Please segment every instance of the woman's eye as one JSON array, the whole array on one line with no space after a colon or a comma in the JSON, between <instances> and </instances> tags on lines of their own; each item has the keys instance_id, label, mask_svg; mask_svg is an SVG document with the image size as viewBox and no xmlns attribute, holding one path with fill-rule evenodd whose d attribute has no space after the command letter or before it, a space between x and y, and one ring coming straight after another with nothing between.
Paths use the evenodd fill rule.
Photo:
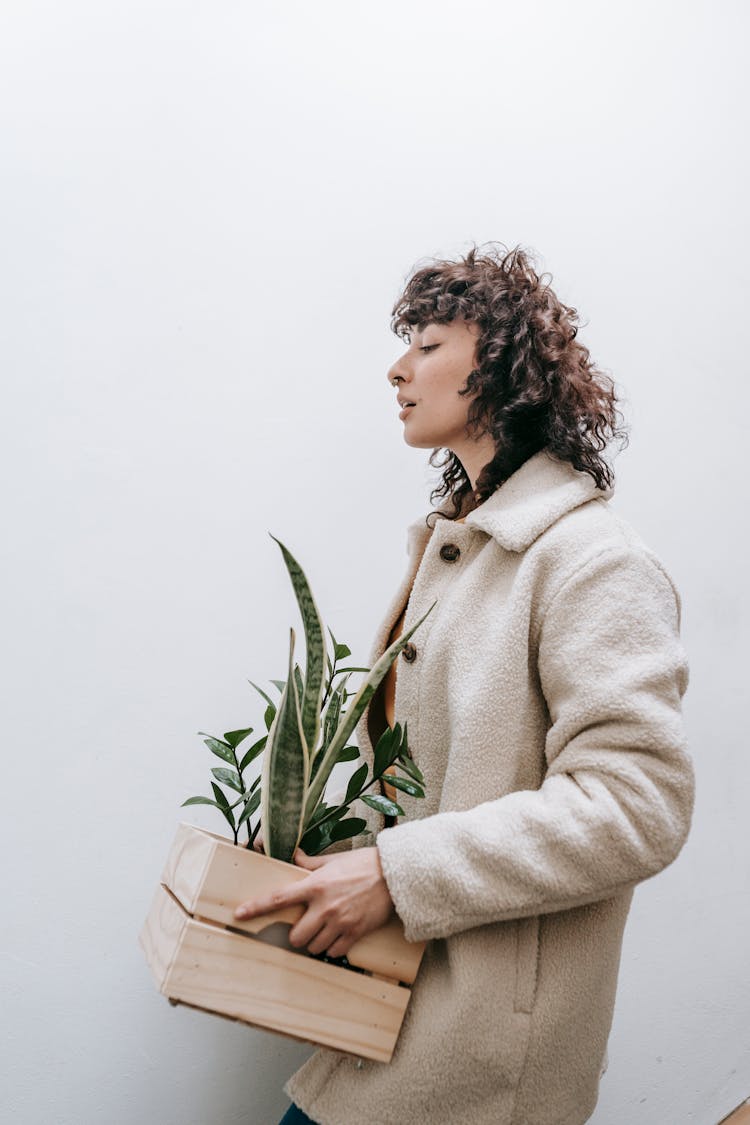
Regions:
<instances>
[{"instance_id":1,"label":"woman's eye","mask_svg":"<svg viewBox=\"0 0 750 1125\"><path fill-rule=\"evenodd\" d=\"M430 344L432 345L427 345L420 347L419 351L425 352L429 352L433 350L440 345L436 344Z\"/></svg>"}]
</instances>

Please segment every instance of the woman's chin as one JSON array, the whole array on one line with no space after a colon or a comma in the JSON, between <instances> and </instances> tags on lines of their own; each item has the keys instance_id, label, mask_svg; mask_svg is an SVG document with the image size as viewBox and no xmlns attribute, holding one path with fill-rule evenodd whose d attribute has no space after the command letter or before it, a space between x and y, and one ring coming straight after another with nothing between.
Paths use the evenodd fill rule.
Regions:
<instances>
[{"instance_id":1,"label":"woman's chin","mask_svg":"<svg viewBox=\"0 0 750 1125\"><path fill-rule=\"evenodd\" d=\"M403 431L403 438L406 444L415 448L433 448L440 443L432 440L406 424Z\"/></svg>"}]
</instances>

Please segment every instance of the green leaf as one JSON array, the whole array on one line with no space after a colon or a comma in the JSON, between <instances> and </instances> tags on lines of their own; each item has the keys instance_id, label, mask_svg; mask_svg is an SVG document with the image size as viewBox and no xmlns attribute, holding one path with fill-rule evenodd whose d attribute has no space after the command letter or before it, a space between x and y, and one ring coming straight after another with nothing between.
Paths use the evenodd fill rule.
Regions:
<instances>
[{"instance_id":1,"label":"green leaf","mask_svg":"<svg viewBox=\"0 0 750 1125\"><path fill-rule=\"evenodd\" d=\"M406 772L416 781L421 784L424 784L424 776L414 761L408 746L408 742L407 721L404 724L402 737L398 755L398 760Z\"/></svg>"},{"instance_id":2,"label":"green leaf","mask_svg":"<svg viewBox=\"0 0 750 1125\"><path fill-rule=\"evenodd\" d=\"M275 705L270 697L265 691L252 681L248 679L248 681L260 694L264 698L268 704L275 707Z\"/></svg>"},{"instance_id":3,"label":"green leaf","mask_svg":"<svg viewBox=\"0 0 750 1125\"><path fill-rule=\"evenodd\" d=\"M402 768L419 784L424 784L424 777L422 773L411 758L405 758L399 755L398 761Z\"/></svg>"},{"instance_id":4,"label":"green leaf","mask_svg":"<svg viewBox=\"0 0 750 1125\"><path fill-rule=\"evenodd\" d=\"M274 679L270 681L276 686L280 693L283 693L284 688L287 681L283 680Z\"/></svg>"},{"instance_id":5,"label":"green leaf","mask_svg":"<svg viewBox=\"0 0 750 1125\"><path fill-rule=\"evenodd\" d=\"M301 700L304 695L304 682L299 664L295 664L294 674L297 687L298 694Z\"/></svg>"},{"instance_id":6,"label":"green leaf","mask_svg":"<svg viewBox=\"0 0 750 1125\"><path fill-rule=\"evenodd\" d=\"M245 729L226 732L225 731L224 738L229 745L235 750L239 744L253 732L253 728L247 728Z\"/></svg>"},{"instance_id":7,"label":"green leaf","mask_svg":"<svg viewBox=\"0 0 750 1125\"><path fill-rule=\"evenodd\" d=\"M228 799L219 786L212 782L211 784L216 798L217 804L234 833L235 830L235 822L233 813L229 805Z\"/></svg>"},{"instance_id":8,"label":"green leaf","mask_svg":"<svg viewBox=\"0 0 750 1125\"><path fill-rule=\"evenodd\" d=\"M337 764L343 762L355 761L360 755L358 747L354 745L349 746L345 746L339 753L336 760Z\"/></svg>"},{"instance_id":9,"label":"green leaf","mask_svg":"<svg viewBox=\"0 0 750 1125\"><path fill-rule=\"evenodd\" d=\"M239 776L236 771L218 767L211 770L212 775L221 783L228 786L238 792L243 793L243 787Z\"/></svg>"},{"instance_id":10,"label":"green leaf","mask_svg":"<svg viewBox=\"0 0 750 1125\"><path fill-rule=\"evenodd\" d=\"M343 659L351 655L351 649L345 644L335 644L334 655L336 661Z\"/></svg>"},{"instance_id":11,"label":"green leaf","mask_svg":"<svg viewBox=\"0 0 750 1125\"><path fill-rule=\"evenodd\" d=\"M339 721L343 699L341 691L338 687L332 693L326 709L324 721L324 731L322 743L312 762L310 778L314 778L317 770L325 757L326 750L334 734Z\"/></svg>"},{"instance_id":12,"label":"green leaf","mask_svg":"<svg viewBox=\"0 0 750 1125\"><path fill-rule=\"evenodd\" d=\"M319 854L321 850L330 845L330 836L327 830L328 824L321 827L315 826L308 828L300 839L299 846L305 853L311 856Z\"/></svg>"},{"instance_id":13,"label":"green leaf","mask_svg":"<svg viewBox=\"0 0 750 1125\"><path fill-rule=\"evenodd\" d=\"M331 842L335 842L356 836L367 829L367 821L362 818L352 817L341 821L334 824L329 834Z\"/></svg>"},{"instance_id":14,"label":"green leaf","mask_svg":"<svg viewBox=\"0 0 750 1125\"><path fill-rule=\"evenodd\" d=\"M366 679L357 692L353 701L336 730L325 756L309 786L304 815L308 815L316 806L324 790L339 751L346 743L378 687L393 663L408 641L438 603L436 599L428 609L411 628L407 630L390 645L369 671Z\"/></svg>"},{"instance_id":15,"label":"green leaf","mask_svg":"<svg viewBox=\"0 0 750 1125\"><path fill-rule=\"evenodd\" d=\"M242 759L239 766L241 773L255 760L264 749L267 742L267 733L249 748Z\"/></svg>"},{"instance_id":16,"label":"green leaf","mask_svg":"<svg viewBox=\"0 0 750 1125\"><path fill-rule=\"evenodd\" d=\"M267 856L290 862L303 830L303 815L309 776L309 756L303 727L300 702L293 670L293 657L295 633L290 629L289 674L269 735L263 760L261 818L263 827L264 849Z\"/></svg>"},{"instance_id":17,"label":"green leaf","mask_svg":"<svg viewBox=\"0 0 750 1125\"><path fill-rule=\"evenodd\" d=\"M317 745L320 729L320 714L324 690L324 669L327 656L323 623L306 577L298 562L281 541L271 535L280 548L291 580L303 623L306 641L306 671L300 709L305 744L312 755Z\"/></svg>"},{"instance_id":18,"label":"green leaf","mask_svg":"<svg viewBox=\"0 0 750 1125\"><path fill-rule=\"evenodd\" d=\"M314 827L317 823L319 821L330 812L333 806L329 806L325 802L321 802L314 812L309 825L308 828Z\"/></svg>"},{"instance_id":19,"label":"green leaf","mask_svg":"<svg viewBox=\"0 0 750 1125\"><path fill-rule=\"evenodd\" d=\"M381 795L363 795L360 799L366 804L378 811L387 815L405 815L403 810L398 804L386 797Z\"/></svg>"},{"instance_id":20,"label":"green leaf","mask_svg":"<svg viewBox=\"0 0 750 1125\"><path fill-rule=\"evenodd\" d=\"M410 795L417 797L423 798L425 795L423 788L413 782L398 776L391 774L383 774L382 779L394 787L405 792Z\"/></svg>"},{"instance_id":21,"label":"green leaf","mask_svg":"<svg viewBox=\"0 0 750 1125\"><path fill-rule=\"evenodd\" d=\"M272 704L266 708L264 715L264 721L267 731L270 731L277 710L275 706Z\"/></svg>"},{"instance_id":22,"label":"green leaf","mask_svg":"<svg viewBox=\"0 0 750 1125\"><path fill-rule=\"evenodd\" d=\"M221 759L231 764L234 764L234 756L231 747L220 741L212 737L208 737L204 739L205 745L210 749L212 753Z\"/></svg>"},{"instance_id":23,"label":"green leaf","mask_svg":"<svg viewBox=\"0 0 750 1125\"><path fill-rule=\"evenodd\" d=\"M212 781L211 785L217 801L221 806L223 808L229 810L231 807L227 797L218 785Z\"/></svg>"},{"instance_id":24,"label":"green leaf","mask_svg":"<svg viewBox=\"0 0 750 1125\"><path fill-rule=\"evenodd\" d=\"M261 795L260 791L256 791L251 798L246 804L244 809L237 823L237 829L258 809L261 799Z\"/></svg>"},{"instance_id":25,"label":"green leaf","mask_svg":"<svg viewBox=\"0 0 750 1125\"><path fill-rule=\"evenodd\" d=\"M208 805L222 809L222 806L218 804L215 800L202 796L195 796L189 798L182 803L181 807L196 805Z\"/></svg>"},{"instance_id":26,"label":"green leaf","mask_svg":"<svg viewBox=\"0 0 750 1125\"><path fill-rule=\"evenodd\" d=\"M346 792L344 803L349 804L363 787L366 778L368 773L368 767L365 762L350 777Z\"/></svg>"},{"instance_id":27,"label":"green leaf","mask_svg":"<svg viewBox=\"0 0 750 1125\"><path fill-rule=\"evenodd\" d=\"M215 736L210 734L209 732L200 731L196 733L201 737L213 739L218 742L223 741Z\"/></svg>"},{"instance_id":28,"label":"green leaf","mask_svg":"<svg viewBox=\"0 0 750 1125\"><path fill-rule=\"evenodd\" d=\"M390 768L397 756L401 733L401 729L397 722L392 729L388 728L381 734L374 751L374 762L373 773L374 777L380 777L386 769Z\"/></svg>"}]
</instances>

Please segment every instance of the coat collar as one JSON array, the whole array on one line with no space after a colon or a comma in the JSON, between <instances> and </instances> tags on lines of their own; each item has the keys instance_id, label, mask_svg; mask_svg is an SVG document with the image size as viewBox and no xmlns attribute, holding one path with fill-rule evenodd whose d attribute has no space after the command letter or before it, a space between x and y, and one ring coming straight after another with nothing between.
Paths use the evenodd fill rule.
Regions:
<instances>
[{"instance_id":1,"label":"coat collar","mask_svg":"<svg viewBox=\"0 0 750 1125\"><path fill-rule=\"evenodd\" d=\"M560 517L594 498L609 499L614 493L612 486L600 491L590 475L555 457L544 449L530 458L499 488L479 506L467 514L463 526L477 528L493 538L505 549L517 552L523 551ZM430 532L423 517L410 525L408 531L410 547L421 531L428 537ZM444 511L450 506L446 500L436 511ZM437 526L448 521L438 520Z\"/></svg>"}]
</instances>

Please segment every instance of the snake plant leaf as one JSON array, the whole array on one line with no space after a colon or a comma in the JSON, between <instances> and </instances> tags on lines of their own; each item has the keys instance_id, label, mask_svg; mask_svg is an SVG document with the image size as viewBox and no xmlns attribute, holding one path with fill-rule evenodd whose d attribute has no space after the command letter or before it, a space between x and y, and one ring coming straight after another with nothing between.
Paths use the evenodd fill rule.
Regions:
<instances>
[{"instance_id":1,"label":"snake plant leaf","mask_svg":"<svg viewBox=\"0 0 750 1125\"><path fill-rule=\"evenodd\" d=\"M315 808L325 787L339 751L346 743L372 697L394 661L417 629L427 617L437 603L437 599L415 624L388 647L369 672L337 729L314 778L310 784L305 805L305 824Z\"/></svg>"},{"instance_id":2,"label":"snake plant leaf","mask_svg":"<svg viewBox=\"0 0 750 1125\"><path fill-rule=\"evenodd\" d=\"M205 744L211 751L215 755L224 761L230 764L234 764L234 755L231 747L212 737L208 737L203 740Z\"/></svg>"},{"instance_id":3,"label":"snake plant leaf","mask_svg":"<svg viewBox=\"0 0 750 1125\"><path fill-rule=\"evenodd\" d=\"M360 756L360 752L357 746L352 745L344 747L338 754L335 764L353 761L357 760ZM311 780L315 775L316 770L325 755L325 748L321 747L316 757L315 762L311 771Z\"/></svg>"},{"instance_id":4,"label":"snake plant leaf","mask_svg":"<svg viewBox=\"0 0 750 1125\"><path fill-rule=\"evenodd\" d=\"M270 681L275 685L281 694L287 681L282 680L274 679Z\"/></svg>"},{"instance_id":5,"label":"snake plant leaf","mask_svg":"<svg viewBox=\"0 0 750 1125\"><path fill-rule=\"evenodd\" d=\"M291 579L304 627L306 642L306 658L304 688L301 700L302 728L307 746L312 755L317 745L320 729L320 714L324 690L324 674L327 655L323 623L305 574L293 555L275 536L271 536L280 548Z\"/></svg>"},{"instance_id":6,"label":"snake plant leaf","mask_svg":"<svg viewBox=\"0 0 750 1125\"><path fill-rule=\"evenodd\" d=\"M314 777L325 756L325 752L338 725L341 710L345 700L345 687L346 679L332 693L326 709L323 724L323 736L322 743L313 760L311 768L311 779Z\"/></svg>"},{"instance_id":7,"label":"snake plant leaf","mask_svg":"<svg viewBox=\"0 0 750 1125\"><path fill-rule=\"evenodd\" d=\"M212 775L222 784L226 785L240 793L243 793L243 786L237 771L218 767L211 770Z\"/></svg>"},{"instance_id":8,"label":"snake plant leaf","mask_svg":"<svg viewBox=\"0 0 750 1125\"><path fill-rule=\"evenodd\" d=\"M424 798L425 794L424 789L413 781L401 777L393 774L383 774L381 779L394 787L414 797Z\"/></svg>"},{"instance_id":9,"label":"snake plant leaf","mask_svg":"<svg viewBox=\"0 0 750 1125\"><path fill-rule=\"evenodd\" d=\"M304 682L301 670L298 664L295 664L294 674L297 687L298 694L301 700L304 698Z\"/></svg>"},{"instance_id":10,"label":"snake plant leaf","mask_svg":"<svg viewBox=\"0 0 750 1125\"><path fill-rule=\"evenodd\" d=\"M236 749L253 731L253 728L244 728L246 729L237 730L224 733L224 741L230 745L232 749Z\"/></svg>"},{"instance_id":11,"label":"snake plant leaf","mask_svg":"<svg viewBox=\"0 0 750 1125\"><path fill-rule=\"evenodd\" d=\"M243 773L249 764L257 758L264 749L267 742L267 733L251 746L244 755L239 765L240 773Z\"/></svg>"},{"instance_id":12,"label":"snake plant leaf","mask_svg":"<svg viewBox=\"0 0 750 1125\"><path fill-rule=\"evenodd\" d=\"M293 657L295 633L290 629L289 676L269 732L263 761L261 794L261 818L265 855L290 862L302 833L305 796L309 781L309 756L303 728L300 702L293 670Z\"/></svg>"},{"instance_id":13,"label":"snake plant leaf","mask_svg":"<svg viewBox=\"0 0 750 1125\"><path fill-rule=\"evenodd\" d=\"M380 812L387 815L404 815L403 809L395 802L385 796L377 795L363 795L360 799L367 805Z\"/></svg>"}]
</instances>

